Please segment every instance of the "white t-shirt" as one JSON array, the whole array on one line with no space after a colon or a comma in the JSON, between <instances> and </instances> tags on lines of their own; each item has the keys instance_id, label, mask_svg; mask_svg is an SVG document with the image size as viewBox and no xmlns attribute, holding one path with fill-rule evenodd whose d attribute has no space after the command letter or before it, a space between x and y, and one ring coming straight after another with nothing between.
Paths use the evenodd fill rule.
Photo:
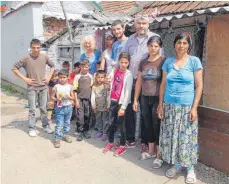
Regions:
<instances>
[{"instance_id":1,"label":"white t-shirt","mask_svg":"<svg viewBox=\"0 0 229 184\"><path fill-rule=\"evenodd\" d=\"M63 97L66 95L69 95L69 97L72 89L72 85L68 84L63 85L61 84L56 84L54 87L56 91L56 96L58 97L63 96L62 99L62 104L60 105L65 106L72 105L71 101Z\"/></svg>"}]
</instances>

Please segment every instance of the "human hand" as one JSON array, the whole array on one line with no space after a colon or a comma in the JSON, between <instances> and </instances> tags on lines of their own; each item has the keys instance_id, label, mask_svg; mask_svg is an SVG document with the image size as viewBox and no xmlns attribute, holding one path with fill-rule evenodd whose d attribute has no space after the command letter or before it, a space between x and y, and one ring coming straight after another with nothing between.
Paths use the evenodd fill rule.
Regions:
<instances>
[{"instance_id":1,"label":"human hand","mask_svg":"<svg viewBox=\"0 0 229 184\"><path fill-rule=\"evenodd\" d=\"M80 104L78 100L76 100L75 105L75 106L78 110L80 108Z\"/></svg>"},{"instance_id":2,"label":"human hand","mask_svg":"<svg viewBox=\"0 0 229 184\"><path fill-rule=\"evenodd\" d=\"M45 77L43 80L44 83L47 84L49 83L50 79L49 77Z\"/></svg>"},{"instance_id":3,"label":"human hand","mask_svg":"<svg viewBox=\"0 0 229 184\"><path fill-rule=\"evenodd\" d=\"M197 109L193 109L193 107L190 111L189 116L189 121L194 122L197 118Z\"/></svg>"},{"instance_id":4,"label":"human hand","mask_svg":"<svg viewBox=\"0 0 229 184\"><path fill-rule=\"evenodd\" d=\"M65 99L69 99L70 101L71 97L67 94L65 95L64 96Z\"/></svg>"},{"instance_id":5,"label":"human hand","mask_svg":"<svg viewBox=\"0 0 229 184\"><path fill-rule=\"evenodd\" d=\"M118 116L124 116L125 112L126 111L120 108L120 110L118 112Z\"/></svg>"},{"instance_id":6,"label":"human hand","mask_svg":"<svg viewBox=\"0 0 229 184\"><path fill-rule=\"evenodd\" d=\"M36 83L36 79L25 78L25 82L30 85L32 86Z\"/></svg>"},{"instance_id":7,"label":"human hand","mask_svg":"<svg viewBox=\"0 0 229 184\"><path fill-rule=\"evenodd\" d=\"M133 106L133 111L137 112L138 110L138 102L136 101L134 101Z\"/></svg>"},{"instance_id":8,"label":"human hand","mask_svg":"<svg viewBox=\"0 0 229 184\"><path fill-rule=\"evenodd\" d=\"M157 110L158 118L162 120L163 119L164 119L163 107L164 106L159 104Z\"/></svg>"}]
</instances>

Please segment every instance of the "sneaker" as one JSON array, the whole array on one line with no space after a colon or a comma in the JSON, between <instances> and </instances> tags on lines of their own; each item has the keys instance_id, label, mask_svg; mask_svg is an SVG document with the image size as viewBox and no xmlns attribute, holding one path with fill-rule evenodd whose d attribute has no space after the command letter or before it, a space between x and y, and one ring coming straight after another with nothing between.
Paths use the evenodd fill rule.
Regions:
<instances>
[{"instance_id":1,"label":"sneaker","mask_svg":"<svg viewBox=\"0 0 229 184\"><path fill-rule=\"evenodd\" d=\"M99 132L96 134L96 138L100 138L104 135L100 132Z\"/></svg>"},{"instance_id":2,"label":"sneaker","mask_svg":"<svg viewBox=\"0 0 229 184\"><path fill-rule=\"evenodd\" d=\"M50 127L48 124L47 126L43 128L43 131L49 133L47 134L52 134L54 132Z\"/></svg>"},{"instance_id":3,"label":"sneaker","mask_svg":"<svg viewBox=\"0 0 229 184\"><path fill-rule=\"evenodd\" d=\"M70 136L68 135L67 135L63 137L63 140L67 142L68 143L72 143L72 140Z\"/></svg>"},{"instance_id":4,"label":"sneaker","mask_svg":"<svg viewBox=\"0 0 229 184\"><path fill-rule=\"evenodd\" d=\"M87 139L91 138L91 136L87 131L83 133L83 136Z\"/></svg>"},{"instance_id":5,"label":"sneaker","mask_svg":"<svg viewBox=\"0 0 229 184\"><path fill-rule=\"evenodd\" d=\"M111 150L114 146L114 144L112 143L108 143L104 149L103 148L103 153L106 153Z\"/></svg>"},{"instance_id":6,"label":"sneaker","mask_svg":"<svg viewBox=\"0 0 229 184\"><path fill-rule=\"evenodd\" d=\"M60 148L60 140L56 140L54 143L54 147L56 148Z\"/></svg>"},{"instance_id":7,"label":"sneaker","mask_svg":"<svg viewBox=\"0 0 229 184\"><path fill-rule=\"evenodd\" d=\"M116 150L114 154L114 156L117 156L115 157L120 156L126 152L126 150L125 146L119 146Z\"/></svg>"},{"instance_id":8,"label":"sneaker","mask_svg":"<svg viewBox=\"0 0 229 184\"><path fill-rule=\"evenodd\" d=\"M147 149L148 148L146 144L142 143L141 146L141 153L148 152Z\"/></svg>"},{"instance_id":9,"label":"sneaker","mask_svg":"<svg viewBox=\"0 0 229 184\"><path fill-rule=\"evenodd\" d=\"M126 141L126 148L135 148L136 146L136 142L128 143L130 142Z\"/></svg>"},{"instance_id":10,"label":"sneaker","mask_svg":"<svg viewBox=\"0 0 229 184\"><path fill-rule=\"evenodd\" d=\"M30 131L29 129L29 136L32 137L36 137L36 130L35 129L31 129Z\"/></svg>"},{"instance_id":11,"label":"sneaker","mask_svg":"<svg viewBox=\"0 0 229 184\"><path fill-rule=\"evenodd\" d=\"M106 141L108 139L108 135L107 134L103 134L101 138L102 141Z\"/></svg>"},{"instance_id":12,"label":"sneaker","mask_svg":"<svg viewBox=\"0 0 229 184\"><path fill-rule=\"evenodd\" d=\"M79 133L76 138L77 141L82 141L83 139L83 133Z\"/></svg>"}]
</instances>

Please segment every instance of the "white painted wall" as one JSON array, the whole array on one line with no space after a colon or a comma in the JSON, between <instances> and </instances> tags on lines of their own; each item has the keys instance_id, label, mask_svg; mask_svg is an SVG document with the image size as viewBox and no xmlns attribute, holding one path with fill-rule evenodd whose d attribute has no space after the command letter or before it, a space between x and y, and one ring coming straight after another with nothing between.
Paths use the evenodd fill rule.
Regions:
<instances>
[{"instance_id":1,"label":"white painted wall","mask_svg":"<svg viewBox=\"0 0 229 184\"><path fill-rule=\"evenodd\" d=\"M41 4L31 4L31 3L21 8L16 11L9 14L1 19L1 24L2 29L1 36L1 45L2 45L1 49L2 53L1 62L2 65L1 72L2 75L1 78L7 81L20 86L21 87L26 88L26 84L20 79L15 76L14 75L11 70L14 63L20 60L20 58L27 54L28 54L29 43L33 38L42 36L43 33L41 8ZM24 74L24 70L22 67L21 72L22 70Z\"/></svg>"}]
</instances>

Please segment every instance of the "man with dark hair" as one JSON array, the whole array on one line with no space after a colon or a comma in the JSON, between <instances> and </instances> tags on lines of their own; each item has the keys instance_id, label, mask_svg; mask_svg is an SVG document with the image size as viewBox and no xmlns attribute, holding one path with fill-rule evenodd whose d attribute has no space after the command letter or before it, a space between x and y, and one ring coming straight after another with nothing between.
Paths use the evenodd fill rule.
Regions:
<instances>
[{"instance_id":1,"label":"man with dark hair","mask_svg":"<svg viewBox=\"0 0 229 184\"><path fill-rule=\"evenodd\" d=\"M36 136L36 118L35 114L36 110L36 94L38 94L40 106L41 121L42 121L43 130L48 133L54 132L50 129L49 122L47 114L47 107L46 109L48 96L47 84L49 83L54 71L54 66L53 62L49 59L49 57L44 54L40 53L41 48L41 44L39 40L37 39L33 39L30 43L31 53L23 57L20 61L15 63L12 69L13 73L26 82L28 86L28 92L27 90L29 109L29 113L28 117L29 121L29 134L32 138ZM26 72L26 76L22 75L19 70L22 66L24 68ZM50 68L50 73L46 76L45 77L46 66L47 64Z\"/></svg>"},{"instance_id":2,"label":"man with dark hair","mask_svg":"<svg viewBox=\"0 0 229 184\"><path fill-rule=\"evenodd\" d=\"M111 57L114 61L113 65L118 66L118 64L119 60L118 62L119 55L123 49L126 43L126 41L129 39L125 36L124 32L125 30L125 26L123 22L119 20L115 20L112 24L111 27L113 35L117 38L117 41L114 42L112 46L112 55Z\"/></svg>"}]
</instances>

